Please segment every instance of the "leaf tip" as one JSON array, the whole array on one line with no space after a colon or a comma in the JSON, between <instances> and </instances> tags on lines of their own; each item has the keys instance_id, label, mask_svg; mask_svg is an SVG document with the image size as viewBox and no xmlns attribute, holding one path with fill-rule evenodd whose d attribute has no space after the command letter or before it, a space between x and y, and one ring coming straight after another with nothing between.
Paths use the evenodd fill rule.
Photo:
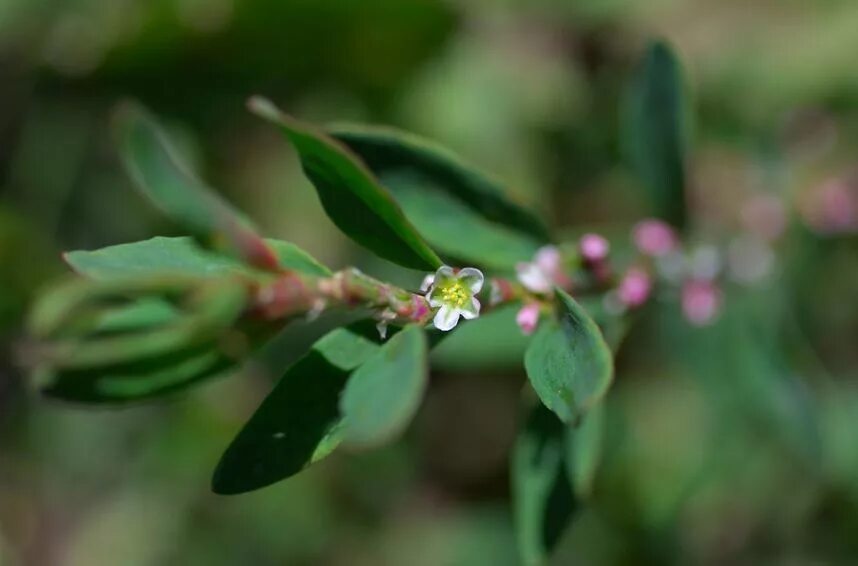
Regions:
<instances>
[{"instance_id":1,"label":"leaf tip","mask_svg":"<svg viewBox=\"0 0 858 566\"><path fill-rule=\"evenodd\" d=\"M268 120L278 120L282 118L282 114L275 104L271 100L259 95L254 95L248 99L246 104L249 111L258 116Z\"/></svg>"}]
</instances>

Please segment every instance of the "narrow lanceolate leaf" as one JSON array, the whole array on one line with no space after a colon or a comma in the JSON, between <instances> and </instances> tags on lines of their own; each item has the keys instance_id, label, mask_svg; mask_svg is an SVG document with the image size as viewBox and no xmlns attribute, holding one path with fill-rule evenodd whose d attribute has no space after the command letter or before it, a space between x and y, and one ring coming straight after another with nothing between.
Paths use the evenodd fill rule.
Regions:
<instances>
[{"instance_id":1,"label":"narrow lanceolate leaf","mask_svg":"<svg viewBox=\"0 0 858 566\"><path fill-rule=\"evenodd\" d=\"M95 279L126 278L170 274L182 274L211 277L220 277L230 275L257 276L265 274L233 258L201 248L193 239L182 237L156 237L148 240L111 246L92 251L75 251L64 253L64 259L78 273ZM326 276L331 272L305 252L291 243L274 240L266 240L267 245L274 252L278 269L292 270L309 275Z\"/></svg>"},{"instance_id":2,"label":"narrow lanceolate leaf","mask_svg":"<svg viewBox=\"0 0 858 566\"><path fill-rule=\"evenodd\" d=\"M650 45L643 62L629 90L626 103L624 126L624 141L632 166L640 181L648 191L652 206L653 214L680 228L684 227L686 222L685 169L688 141L688 105L686 100L680 64L675 54L665 42L655 42Z\"/></svg>"},{"instance_id":3,"label":"narrow lanceolate leaf","mask_svg":"<svg viewBox=\"0 0 858 566\"><path fill-rule=\"evenodd\" d=\"M547 229L537 216L508 198L501 183L463 161L451 152L424 139L392 128L355 125L332 126L328 131L357 154L378 177L382 184L390 190L409 218L432 246L444 254L478 265L507 268L532 256L534 250L548 240Z\"/></svg>"},{"instance_id":4,"label":"narrow lanceolate leaf","mask_svg":"<svg viewBox=\"0 0 858 566\"><path fill-rule=\"evenodd\" d=\"M259 268L273 270L277 268L276 254L257 233L251 222L227 203L215 192L198 179L180 159L164 133L147 111L135 104L127 103L119 107L116 114L115 127L122 161L138 189L160 209L206 245L224 249L236 257Z\"/></svg>"},{"instance_id":5,"label":"narrow lanceolate leaf","mask_svg":"<svg viewBox=\"0 0 858 566\"><path fill-rule=\"evenodd\" d=\"M250 100L250 109L256 114L280 127L297 151L305 173L316 189L326 213L341 230L355 241L381 257L403 266L416 269L433 270L442 264L440 260L407 218L390 194L360 160L339 142L310 126L282 113L269 101L259 98Z\"/></svg>"},{"instance_id":6,"label":"narrow lanceolate leaf","mask_svg":"<svg viewBox=\"0 0 858 566\"><path fill-rule=\"evenodd\" d=\"M525 369L531 384L542 402L564 422L573 424L601 399L609 388L613 375L613 361L611 352L596 324L573 298L557 288L558 320L544 321L533 338L525 354Z\"/></svg>"},{"instance_id":7,"label":"narrow lanceolate leaf","mask_svg":"<svg viewBox=\"0 0 858 566\"><path fill-rule=\"evenodd\" d=\"M377 446L394 438L406 428L418 409L427 385L428 372L427 361L427 340L424 331L416 325L411 325L391 338L356 371L349 380L340 401L340 410L343 419L342 436L344 445L355 447Z\"/></svg>"},{"instance_id":8,"label":"narrow lanceolate leaf","mask_svg":"<svg viewBox=\"0 0 858 566\"><path fill-rule=\"evenodd\" d=\"M512 500L515 524L521 561L524 566L536 566L544 563L572 518L578 504L568 478L565 455L565 445L566 427L540 403L531 412L516 441L512 462Z\"/></svg>"},{"instance_id":9,"label":"narrow lanceolate leaf","mask_svg":"<svg viewBox=\"0 0 858 566\"><path fill-rule=\"evenodd\" d=\"M261 488L296 474L309 464L329 454L339 443L340 415L339 400L349 375L378 351L380 346L350 329L336 329L318 341L308 353L287 371L231 444L222 457L214 473L212 489L219 494L237 494Z\"/></svg>"}]
</instances>

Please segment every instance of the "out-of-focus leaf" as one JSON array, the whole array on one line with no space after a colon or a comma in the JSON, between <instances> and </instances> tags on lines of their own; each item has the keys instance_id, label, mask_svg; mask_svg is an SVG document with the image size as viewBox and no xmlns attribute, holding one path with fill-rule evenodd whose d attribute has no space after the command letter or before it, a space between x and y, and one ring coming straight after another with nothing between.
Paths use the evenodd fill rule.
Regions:
<instances>
[{"instance_id":1,"label":"out-of-focus leaf","mask_svg":"<svg viewBox=\"0 0 858 566\"><path fill-rule=\"evenodd\" d=\"M814 465L819 462L822 450L819 434L819 425L813 393L791 365L787 347L796 348L795 344L785 345L783 298L776 287L765 290L751 290L733 293L718 322L711 327L697 332L702 335L690 345L690 355L712 398L722 410L736 411L731 420L741 420L744 424L777 440L794 453ZM720 354L714 356L712 348Z\"/></svg>"},{"instance_id":2,"label":"out-of-focus leaf","mask_svg":"<svg viewBox=\"0 0 858 566\"><path fill-rule=\"evenodd\" d=\"M323 207L330 218L346 235L383 258L406 267L425 270L433 270L442 264L440 260L407 218L386 189L382 187L364 164L339 142L310 126L280 112L271 102L261 98L253 98L250 103L251 110L280 128L296 148L305 173L316 189Z\"/></svg>"},{"instance_id":3,"label":"out-of-focus leaf","mask_svg":"<svg viewBox=\"0 0 858 566\"><path fill-rule=\"evenodd\" d=\"M270 276L227 256L200 248L191 238L158 238L108 247L99 250L68 252L65 260L78 272L98 282L77 282L69 292L91 293L99 287L116 289L116 296L99 307L82 312L69 309L68 302L74 297L50 297L41 303L34 325L44 327L48 325L71 337L64 342L58 341L51 345L52 356L63 351L92 352L97 343L88 340L79 348L83 333L110 337L115 341L106 343L111 359L102 357L98 363L87 363L73 367L56 359L43 361L36 377L44 394L68 401L107 404L135 402L163 395L233 370L278 331L278 325L262 320L240 319L210 336L184 340L179 336L189 331L174 298L164 297L166 281L178 286L190 284L204 286L215 280L229 280L231 276ZM291 243L267 240L277 255L279 267L311 275L324 276L331 272ZM289 323L281 332L311 336L318 335L314 323L297 320ZM136 353L115 342L121 339L137 348L161 348L162 352ZM152 285L161 286L156 296L139 296L155 290ZM115 303L118 298L134 301L120 307Z\"/></svg>"},{"instance_id":4,"label":"out-of-focus leaf","mask_svg":"<svg viewBox=\"0 0 858 566\"><path fill-rule=\"evenodd\" d=\"M536 566L544 563L572 518L578 504L568 478L566 467L565 426L558 418L541 404L537 404L530 413L516 441L512 461L512 502L521 560L525 566Z\"/></svg>"},{"instance_id":5,"label":"out-of-focus leaf","mask_svg":"<svg viewBox=\"0 0 858 566\"><path fill-rule=\"evenodd\" d=\"M234 209L215 192L194 176L188 167L181 162L164 133L146 110L134 103L126 103L118 107L115 118L115 128L123 163L139 190L166 214L189 231L206 245L224 249L236 257L252 265L269 270L277 270L277 256L245 216Z\"/></svg>"},{"instance_id":6,"label":"out-of-focus leaf","mask_svg":"<svg viewBox=\"0 0 858 566\"><path fill-rule=\"evenodd\" d=\"M64 253L64 258L74 270L83 275L97 279L116 277L126 278L156 274L185 274L218 277L226 275L253 275L258 273L250 267L230 257L200 248L190 237L156 237L148 240L111 246L92 251L75 251ZM276 255L278 267L310 275L323 276L329 275L330 271L305 252L291 243L274 240L265 240Z\"/></svg>"},{"instance_id":7,"label":"out-of-focus leaf","mask_svg":"<svg viewBox=\"0 0 858 566\"><path fill-rule=\"evenodd\" d=\"M98 329L93 327L102 323L102 318L114 310L129 316L127 309L137 300L161 300L174 305L182 303L190 315L198 314L207 318L201 322L225 320L229 322L242 307L247 296L247 289L238 279L226 277L211 279L175 274L160 274L147 277L92 280L79 278L69 279L58 284L44 294L31 310L28 325L31 332L35 337L49 339L78 336ZM139 314L132 318L135 326L139 327Z\"/></svg>"},{"instance_id":8,"label":"out-of-focus leaf","mask_svg":"<svg viewBox=\"0 0 858 566\"><path fill-rule=\"evenodd\" d=\"M53 295L43 300L34 317L35 333L45 339L48 326L60 331L66 339L53 338L47 351L48 359L40 360L35 379L46 395L76 402L111 404L133 402L160 396L231 370L276 333L277 326L266 321L241 319L208 335L197 335L193 328L195 317L180 316L175 297L163 296L177 293L165 287L171 280L173 286L195 285L204 287L214 281L228 281L233 276L270 277L230 257L199 248L191 238L160 238L113 246L98 250L68 252L64 258L75 270L98 282L79 281L61 296ZM269 246L276 252L279 267L311 275L324 276L331 273L302 250L289 243L269 239ZM69 301L83 301L76 294L97 292L102 293L102 305L91 305L84 312L70 308ZM302 334L312 330L305 321L292 321L284 331L300 326ZM90 358L70 363L84 354ZM130 298L133 302L117 306L117 300L125 303ZM113 287L112 297L103 294Z\"/></svg>"},{"instance_id":9,"label":"out-of-focus leaf","mask_svg":"<svg viewBox=\"0 0 858 566\"><path fill-rule=\"evenodd\" d=\"M604 428L604 401L595 405L581 420L578 426L574 428L568 428L565 441L565 449L566 467L571 484L578 499L586 499L591 494L593 483L602 457L602 444Z\"/></svg>"},{"instance_id":10,"label":"out-of-focus leaf","mask_svg":"<svg viewBox=\"0 0 858 566\"><path fill-rule=\"evenodd\" d=\"M40 382L49 384L41 392L47 396L73 402L106 405L117 405L140 402L177 392L199 382L222 376L242 366L241 372L269 375L281 368L287 367L305 353L314 340L332 329L355 320L357 313L327 313L312 321L300 319L291 321L282 329L266 321L240 320L226 333L197 347L182 350L173 355L148 358L135 362L74 371L62 370L36 379ZM134 318L134 311L143 314L136 304L129 308L132 316L111 313L109 328L114 331L119 327L127 328ZM146 306L155 306L158 310L144 317L157 319L164 316L163 308L168 305L161 301L152 301Z\"/></svg>"},{"instance_id":11,"label":"out-of-focus leaf","mask_svg":"<svg viewBox=\"0 0 858 566\"><path fill-rule=\"evenodd\" d=\"M48 397L78 403L101 405L119 405L147 400L181 390L195 383L222 373L234 367L237 361L219 351L216 344L205 344L176 355L149 359L131 364L116 364L112 366L87 369L55 371L51 374L43 374L36 377L38 382L43 382L41 392Z\"/></svg>"},{"instance_id":12,"label":"out-of-focus leaf","mask_svg":"<svg viewBox=\"0 0 858 566\"><path fill-rule=\"evenodd\" d=\"M648 191L654 215L680 228L684 228L686 222L685 169L688 140L688 105L686 100L680 63L671 48L665 42L654 42L648 48L643 62L629 89L624 118L624 140L631 164L640 181Z\"/></svg>"},{"instance_id":13,"label":"out-of-focus leaf","mask_svg":"<svg viewBox=\"0 0 858 566\"><path fill-rule=\"evenodd\" d=\"M349 329L337 329L320 339L308 353L287 371L224 453L214 473L212 484L213 491L222 494L237 494L261 488L293 475L311 463L329 454L340 441L339 429L340 425L339 398L351 373L378 351L379 345Z\"/></svg>"},{"instance_id":14,"label":"out-of-focus leaf","mask_svg":"<svg viewBox=\"0 0 858 566\"><path fill-rule=\"evenodd\" d=\"M248 351L253 341L265 334L261 324L242 325L237 319L245 307L246 287L234 279L204 279L164 276L154 279L93 281L76 279L45 295L34 308L30 323L31 334L38 341L33 353L34 382L46 395L72 401L95 403L111 403L135 401L171 391L235 365Z\"/></svg>"},{"instance_id":15,"label":"out-of-focus leaf","mask_svg":"<svg viewBox=\"0 0 858 566\"><path fill-rule=\"evenodd\" d=\"M329 132L355 152L391 191L409 218L431 245L444 254L478 265L500 268L508 268L531 257L540 244L548 240L547 229L535 215L507 198L501 184L475 168L465 163L452 153L428 141L392 128L349 125L330 127Z\"/></svg>"},{"instance_id":16,"label":"out-of-focus leaf","mask_svg":"<svg viewBox=\"0 0 858 566\"><path fill-rule=\"evenodd\" d=\"M427 361L427 340L422 328L411 324L391 338L361 366L357 369L349 380L340 401L340 410L343 419L342 428L343 444L352 447L376 446L394 438L406 428L418 409L427 385L428 372Z\"/></svg>"},{"instance_id":17,"label":"out-of-focus leaf","mask_svg":"<svg viewBox=\"0 0 858 566\"><path fill-rule=\"evenodd\" d=\"M542 323L525 354L525 368L531 384L543 403L565 423L574 423L601 399L607 391L613 378L613 361L611 352L598 327L580 305L562 290L556 289L559 321L550 320Z\"/></svg>"}]
</instances>

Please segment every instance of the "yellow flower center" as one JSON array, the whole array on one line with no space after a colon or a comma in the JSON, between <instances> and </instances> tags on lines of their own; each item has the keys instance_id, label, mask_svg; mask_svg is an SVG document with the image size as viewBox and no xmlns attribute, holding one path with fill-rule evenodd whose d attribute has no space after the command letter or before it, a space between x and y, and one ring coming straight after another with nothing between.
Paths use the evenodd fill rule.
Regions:
<instances>
[{"instance_id":1,"label":"yellow flower center","mask_svg":"<svg viewBox=\"0 0 858 566\"><path fill-rule=\"evenodd\" d=\"M454 281L438 290L441 301L449 305L459 308L464 307L470 299L470 291L464 284L459 281Z\"/></svg>"}]
</instances>

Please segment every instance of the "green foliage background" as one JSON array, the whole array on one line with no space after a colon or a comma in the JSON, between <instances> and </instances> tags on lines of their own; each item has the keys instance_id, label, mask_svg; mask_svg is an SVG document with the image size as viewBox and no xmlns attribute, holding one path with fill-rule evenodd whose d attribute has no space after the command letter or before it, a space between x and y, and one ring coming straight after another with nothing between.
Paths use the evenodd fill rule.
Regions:
<instances>
[{"instance_id":1,"label":"green foliage background","mask_svg":"<svg viewBox=\"0 0 858 566\"><path fill-rule=\"evenodd\" d=\"M514 197L575 234L588 227L623 235L627 224L650 213L645 193L625 162L621 123L624 91L650 37L665 37L682 60L694 107L690 227L694 237L719 242L739 226L736 204L755 190L772 191L795 203L807 187L853 171L858 150L858 84L853 55L858 49L858 6L848 0L800 1L436 0L0 0L0 565L290 564L459 566L517 564L507 468L522 412L519 406L525 344L505 310L468 325L434 351L428 397L404 440L375 452L336 455L296 477L250 494L227 498L210 493L209 474L226 446L273 385L251 374L216 380L169 401L114 411L83 410L37 399L28 390L14 360L23 356L21 321L33 295L44 283L64 272L58 253L181 233L142 201L123 174L109 135L109 111L122 96L138 98L165 120L199 171L272 236L297 243L327 265L357 265L369 273L397 273L343 237L326 217L286 140L244 109L247 96L262 93L293 115L315 122L375 122L393 125L437 140L512 185ZM669 304L643 312L624 345L607 405L604 462L592 482L593 499L559 540L556 563L629 564L851 564L858 550L858 270L855 237L822 238L797 227L780 243L780 276L765 288L733 294L719 325L692 331Z\"/></svg>"}]
</instances>

